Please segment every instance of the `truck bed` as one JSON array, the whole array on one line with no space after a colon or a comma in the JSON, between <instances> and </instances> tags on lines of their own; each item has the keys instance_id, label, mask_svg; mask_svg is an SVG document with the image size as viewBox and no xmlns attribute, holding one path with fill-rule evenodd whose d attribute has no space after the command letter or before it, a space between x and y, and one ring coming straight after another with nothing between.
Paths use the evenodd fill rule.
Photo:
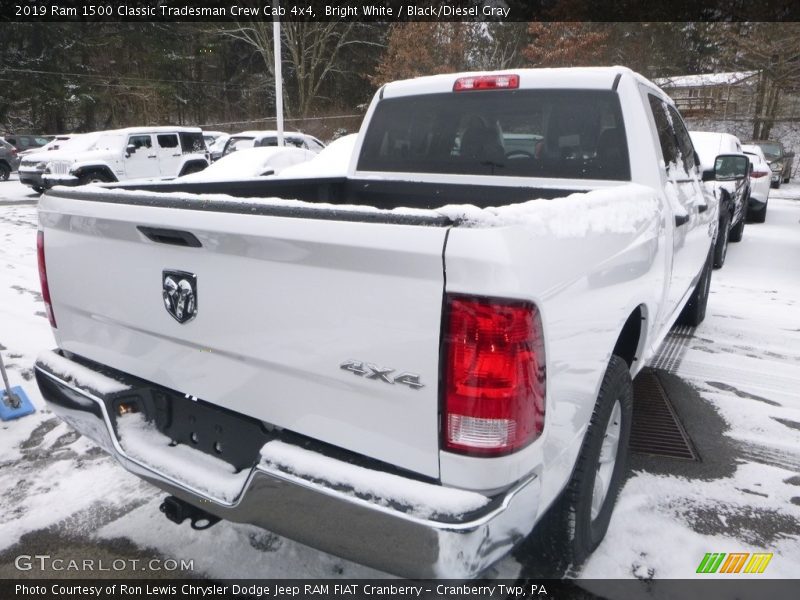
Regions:
<instances>
[{"instance_id":1,"label":"truck bed","mask_svg":"<svg viewBox=\"0 0 800 600\"><path fill-rule=\"evenodd\" d=\"M564 196L577 191L586 191L551 187L484 185L412 181L340 178L301 179L284 180L268 178L240 181L198 182L182 182L178 181L128 184L111 187L117 189L167 193L178 192L197 194L222 194L242 198L272 198L338 205L352 205L391 209L402 207L417 209L432 209L450 204L470 204L481 208L506 205L538 198L550 199Z\"/></svg>"}]
</instances>

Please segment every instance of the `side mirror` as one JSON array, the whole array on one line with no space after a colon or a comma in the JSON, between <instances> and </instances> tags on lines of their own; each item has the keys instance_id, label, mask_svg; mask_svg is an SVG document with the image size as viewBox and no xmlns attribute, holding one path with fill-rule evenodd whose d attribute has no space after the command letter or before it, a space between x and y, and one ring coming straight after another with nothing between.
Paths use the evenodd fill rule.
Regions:
<instances>
[{"instance_id":1,"label":"side mirror","mask_svg":"<svg viewBox=\"0 0 800 600\"><path fill-rule=\"evenodd\" d=\"M137 148L134 144L128 144L126 147L126 157L128 157L132 155L132 154L136 152Z\"/></svg>"},{"instance_id":2,"label":"side mirror","mask_svg":"<svg viewBox=\"0 0 800 600\"><path fill-rule=\"evenodd\" d=\"M714 171L716 181L728 181L740 179L747 176L750 168L750 162L745 156L739 155L720 155L716 157Z\"/></svg>"},{"instance_id":3,"label":"side mirror","mask_svg":"<svg viewBox=\"0 0 800 600\"><path fill-rule=\"evenodd\" d=\"M784 153L784 157L787 158L794 158L795 154L795 152L793 151L789 151Z\"/></svg>"},{"instance_id":4,"label":"side mirror","mask_svg":"<svg viewBox=\"0 0 800 600\"><path fill-rule=\"evenodd\" d=\"M706 170L702 172L702 180L703 182L714 181L716 180L716 176L715 172L712 168L711 170Z\"/></svg>"}]
</instances>

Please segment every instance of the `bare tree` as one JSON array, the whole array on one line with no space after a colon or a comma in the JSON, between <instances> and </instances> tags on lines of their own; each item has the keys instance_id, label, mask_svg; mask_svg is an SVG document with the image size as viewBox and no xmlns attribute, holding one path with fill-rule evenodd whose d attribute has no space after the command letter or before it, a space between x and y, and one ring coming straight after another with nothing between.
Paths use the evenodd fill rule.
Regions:
<instances>
[{"instance_id":1,"label":"bare tree","mask_svg":"<svg viewBox=\"0 0 800 600\"><path fill-rule=\"evenodd\" d=\"M782 101L788 93L798 93L800 89L800 23L739 23L731 25L721 24L716 28L715 35L720 42L724 64L729 68L759 71L753 117L753 139L768 139L777 117L780 113Z\"/></svg>"},{"instance_id":2,"label":"bare tree","mask_svg":"<svg viewBox=\"0 0 800 600\"><path fill-rule=\"evenodd\" d=\"M321 87L329 78L346 72L339 59L344 49L353 45L376 46L381 45L357 35L361 28L359 22L301 22L287 21L281 23L282 46L285 50L282 57L287 80L286 90L287 98L286 106L288 115L305 118L311 110L313 102L319 98ZM221 29L220 33L250 45L261 57L268 74L274 80L273 27L271 22L254 20L245 22L237 22L234 26Z\"/></svg>"}]
</instances>

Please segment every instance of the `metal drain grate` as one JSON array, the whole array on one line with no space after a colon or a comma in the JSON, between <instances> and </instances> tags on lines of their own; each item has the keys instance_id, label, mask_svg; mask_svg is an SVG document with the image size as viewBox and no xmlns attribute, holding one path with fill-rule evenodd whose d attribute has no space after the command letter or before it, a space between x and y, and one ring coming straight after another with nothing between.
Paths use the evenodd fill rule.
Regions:
<instances>
[{"instance_id":1,"label":"metal drain grate","mask_svg":"<svg viewBox=\"0 0 800 600\"><path fill-rule=\"evenodd\" d=\"M663 387L654 372L650 370L643 370L634 381L634 393L633 416L630 443L630 450L638 453L690 460L698 460L689 438L679 421L672 405Z\"/></svg>"}]
</instances>

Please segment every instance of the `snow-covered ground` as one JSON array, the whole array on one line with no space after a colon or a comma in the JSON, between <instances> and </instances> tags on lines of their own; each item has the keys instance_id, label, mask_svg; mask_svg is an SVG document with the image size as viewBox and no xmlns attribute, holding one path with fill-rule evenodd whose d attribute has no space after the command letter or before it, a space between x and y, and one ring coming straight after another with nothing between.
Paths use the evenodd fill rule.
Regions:
<instances>
[{"instance_id":1,"label":"snow-covered ground","mask_svg":"<svg viewBox=\"0 0 800 600\"><path fill-rule=\"evenodd\" d=\"M704 426L687 427L703 455L702 433L724 437L726 451L703 459L725 468L695 476L690 468L671 468L671 462L634 461L631 475L619 499L607 537L579 575L588 578L691 578L705 552L775 552L764 577L797 577L800 554L800 292L800 184L790 184L772 192L766 224L746 226L742 243L730 245L726 266L714 274L707 318L685 345L670 339L669 359L655 361L698 391L696 401L722 424L722 434ZM0 426L0 577L16 577L13 561L18 554L46 553L55 556L70 549L80 548L80 556L193 559L194 575L214 578L303 577L384 577L381 573L317 551L254 527L222 522L205 533L169 523L158 510L163 494L130 474L46 411L30 370L37 354L54 345L41 300L36 263L36 196L13 179L0 185L0 343L13 385L22 385L39 410L33 415ZM488 576L515 578L538 560L522 550L500 562Z\"/></svg>"}]
</instances>

